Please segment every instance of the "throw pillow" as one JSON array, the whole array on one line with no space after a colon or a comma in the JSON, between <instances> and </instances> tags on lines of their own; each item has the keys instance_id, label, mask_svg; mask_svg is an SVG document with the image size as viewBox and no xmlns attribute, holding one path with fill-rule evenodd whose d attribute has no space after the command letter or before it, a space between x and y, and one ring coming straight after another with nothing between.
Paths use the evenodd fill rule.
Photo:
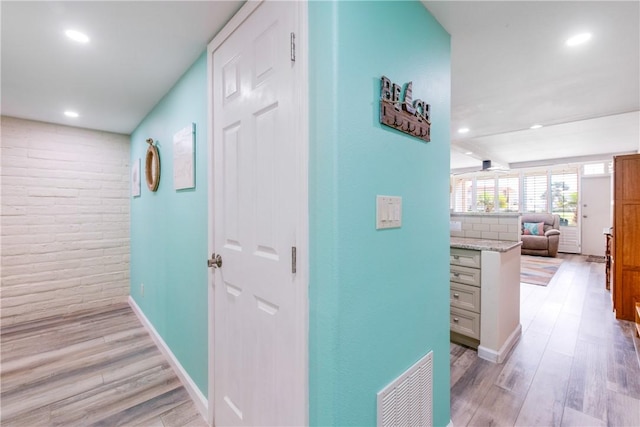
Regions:
<instances>
[{"instance_id":1,"label":"throw pillow","mask_svg":"<svg viewBox=\"0 0 640 427\"><path fill-rule=\"evenodd\" d=\"M544 222L536 223L526 223L526 221L523 225L523 234L528 235L536 235L543 236L544 234Z\"/></svg>"}]
</instances>

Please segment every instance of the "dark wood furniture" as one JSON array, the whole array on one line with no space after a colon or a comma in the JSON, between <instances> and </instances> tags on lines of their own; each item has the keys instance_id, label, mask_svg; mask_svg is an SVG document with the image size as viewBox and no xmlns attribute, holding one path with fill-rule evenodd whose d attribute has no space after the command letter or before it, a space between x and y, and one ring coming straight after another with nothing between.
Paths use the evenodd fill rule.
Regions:
<instances>
[{"instance_id":1,"label":"dark wood furniture","mask_svg":"<svg viewBox=\"0 0 640 427\"><path fill-rule=\"evenodd\" d=\"M614 156L614 166L613 263L613 301L616 318L631 321L635 320L636 304L640 302L640 154Z\"/></svg>"},{"instance_id":2,"label":"dark wood furniture","mask_svg":"<svg viewBox=\"0 0 640 427\"><path fill-rule=\"evenodd\" d=\"M612 235L610 229L604 233L606 239L605 260L605 285L607 290L610 290L611 280L612 255Z\"/></svg>"}]
</instances>

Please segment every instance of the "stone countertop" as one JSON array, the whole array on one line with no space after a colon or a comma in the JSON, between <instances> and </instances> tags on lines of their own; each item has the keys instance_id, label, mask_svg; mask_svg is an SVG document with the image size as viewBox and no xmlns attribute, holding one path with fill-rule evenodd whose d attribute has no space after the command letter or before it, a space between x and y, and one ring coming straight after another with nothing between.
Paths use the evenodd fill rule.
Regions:
<instances>
[{"instance_id":1,"label":"stone countertop","mask_svg":"<svg viewBox=\"0 0 640 427\"><path fill-rule=\"evenodd\" d=\"M522 245L523 242L482 239L472 238L450 237L450 247L456 248L478 250L485 251L506 252Z\"/></svg>"}]
</instances>

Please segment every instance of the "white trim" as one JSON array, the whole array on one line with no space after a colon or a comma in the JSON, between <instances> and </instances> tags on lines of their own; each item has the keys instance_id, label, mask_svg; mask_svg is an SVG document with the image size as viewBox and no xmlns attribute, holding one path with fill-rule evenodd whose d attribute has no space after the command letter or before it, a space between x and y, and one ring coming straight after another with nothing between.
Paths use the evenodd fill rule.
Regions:
<instances>
[{"instance_id":1,"label":"white trim","mask_svg":"<svg viewBox=\"0 0 640 427\"><path fill-rule=\"evenodd\" d=\"M298 84L297 97L294 101L297 105L298 116L294 123L300 124L295 131L297 133L296 140L300 142L297 154L297 162L298 168L297 175L299 186L298 205L298 224L297 228L299 232L297 236L298 254L297 284L301 294L298 305L302 313L298 318L304 319L304 336L300 351L302 358L304 378L304 390L306 394L305 425L309 425L309 311L308 304L309 270L309 187L308 179L309 171L309 80L308 5L307 1L297 2L298 8L296 59L297 74L296 79Z\"/></svg>"},{"instance_id":2,"label":"white trim","mask_svg":"<svg viewBox=\"0 0 640 427\"><path fill-rule=\"evenodd\" d=\"M448 427L454 427L453 422L450 418L450 420L447 426Z\"/></svg>"},{"instance_id":3,"label":"white trim","mask_svg":"<svg viewBox=\"0 0 640 427\"><path fill-rule=\"evenodd\" d=\"M205 420L207 419L207 408L208 406L207 399L190 377L167 345L144 314L133 298L129 295L128 302L133 311L136 315L147 331L158 348L165 357L185 388L189 394L196 407Z\"/></svg>"},{"instance_id":4,"label":"white trim","mask_svg":"<svg viewBox=\"0 0 640 427\"><path fill-rule=\"evenodd\" d=\"M497 352L494 350L481 346L483 345L478 346L478 357L485 360L495 363L501 363L505 360L506 356L521 336L522 330L521 324L519 324L510 335L502 346Z\"/></svg>"},{"instance_id":5,"label":"white trim","mask_svg":"<svg viewBox=\"0 0 640 427\"><path fill-rule=\"evenodd\" d=\"M207 175L208 197L207 204L208 208L207 213L207 241L208 247L207 258L213 253L215 248L214 241L214 223L213 219L214 205L214 171L212 166L214 161L213 144L213 98L212 94L213 86L213 53L209 45L207 51L207 148L208 152L207 167ZM215 294L214 289L214 275L210 268L207 274L207 288L208 314L207 318L208 326L208 409L207 420L210 425L215 425L214 410L214 331L213 325L214 321Z\"/></svg>"},{"instance_id":6,"label":"white trim","mask_svg":"<svg viewBox=\"0 0 640 427\"><path fill-rule=\"evenodd\" d=\"M308 332L309 328L308 303L309 261L308 189L309 125L308 117L309 109L308 91L309 87L308 70L308 1L294 2L298 7L296 45L296 63L297 71L296 80L298 84L297 96L294 100L299 114L295 130L300 147L296 154L299 167L297 171L299 186L298 199L299 203L297 225L299 232L297 236L298 262L296 276L301 295L299 307L303 312L305 333L303 345L300 351L303 356L305 389L306 394L305 425L309 425L309 365ZM214 162L213 125L213 54L232 33L261 5L263 0L255 0L246 2L207 46L207 77L208 105L207 118L208 174L208 256L215 251L214 218L214 171L212 166ZM215 375L215 337L214 332L215 283L213 270L209 270L208 279L208 391L208 409L206 418L210 425L215 425Z\"/></svg>"},{"instance_id":7,"label":"white trim","mask_svg":"<svg viewBox=\"0 0 640 427\"><path fill-rule=\"evenodd\" d=\"M241 8L214 37L209 43L207 49L209 58L217 48L241 25L255 10L261 4L263 0L252 0L246 2Z\"/></svg>"}]
</instances>

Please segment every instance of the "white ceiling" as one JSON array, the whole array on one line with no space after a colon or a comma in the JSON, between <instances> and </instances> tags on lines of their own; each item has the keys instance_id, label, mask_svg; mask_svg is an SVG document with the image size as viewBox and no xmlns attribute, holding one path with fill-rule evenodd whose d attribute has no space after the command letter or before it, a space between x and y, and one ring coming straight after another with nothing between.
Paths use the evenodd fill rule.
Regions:
<instances>
[{"instance_id":1,"label":"white ceiling","mask_svg":"<svg viewBox=\"0 0 640 427\"><path fill-rule=\"evenodd\" d=\"M1 110L3 115L127 134L131 133L144 117L206 48L207 44L241 6L244 1L73 1L67 2L47 1L37 2L4 0L0 2L1 24ZM63 32L70 27L85 32L92 40L84 46L70 41ZM68 109L75 110L81 115L76 119L67 118L62 113Z\"/></svg>"},{"instance_id":2,"label":"white ceiling","mask_svg":"<svg viewBox=\"0 0 640 427\"><path fill-rule=\"evenodd\" d=\"M480 168L482 159L492 160L504 166L523 166L530 162L544 163L547 159L601 157L615 153L639 151L640 145L640 1L431 1L425 0L425 5L452 36L452 146L451 169ZM566 39L579 32L592 32L592 39L586 44L570 48L565 45ZM471 131L464 135L457 132L460 127L468 127ZM535 124L543 124L543 128L536 130L528 129ZM475 153L470 156L463 154L469 151Z\"/></svg>"},{"instance_id":3,"label":"white ceiling","mask_svg":"<svg viewBox=\"0 0 640 427\"><path fill-rule=\"evenodd\" d=\"M423 1L452 36L452 169L480 168L482 158L498 164L516 166L558 158L589 158L639 150L640 138L640 1L585 1ZM207 44L244 1L110 1L30 2L1 0L1 110L4 115L129 134L204 50ZM570 49L563 44L570 35L589 30L594 36L588 44ZM87 46L71 43L63 34L68 27L85 31L92 40ZM73 120L62 115L65 109L76 109L81 116ZM455 131L464 125L472 130L463 136ZM529 130L533 123L546 125L540 130Z\"/></svg>"}]
</instances>

